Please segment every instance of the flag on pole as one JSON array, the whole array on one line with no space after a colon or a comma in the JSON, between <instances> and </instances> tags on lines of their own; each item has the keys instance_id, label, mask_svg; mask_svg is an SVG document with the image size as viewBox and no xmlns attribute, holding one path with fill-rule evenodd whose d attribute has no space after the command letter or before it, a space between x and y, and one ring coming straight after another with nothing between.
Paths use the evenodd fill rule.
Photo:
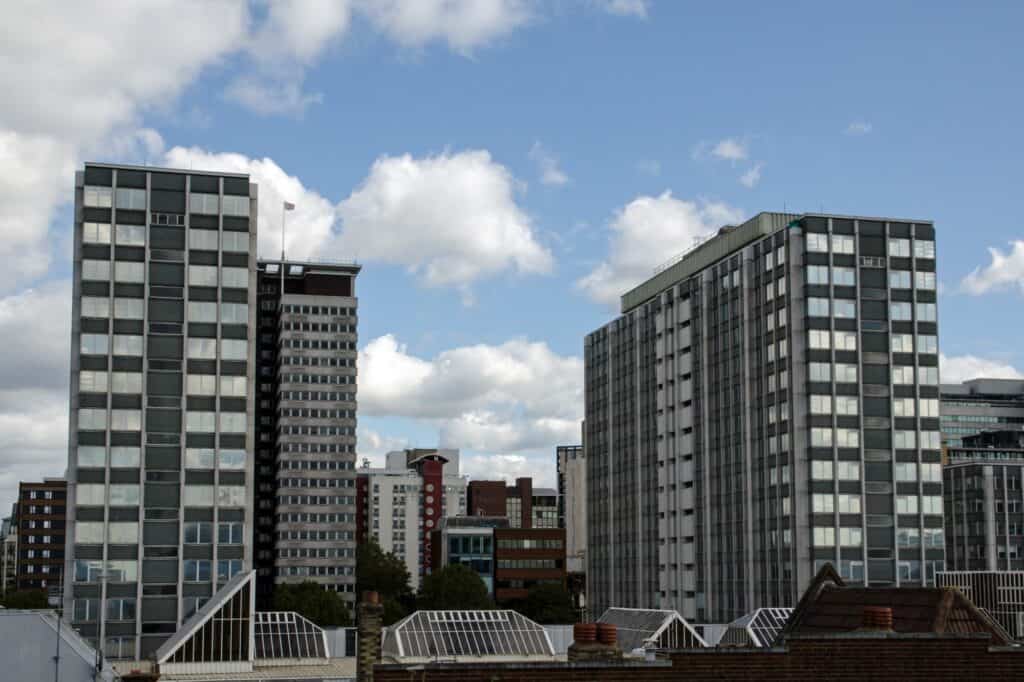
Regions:
<instances>
[{"instance_id":1,"label":"flag on pole","mask_svg":"<svg viewBox=\"0 0 1024 682\"><path fill-rule=\"evenodd\" d=\"M295 204L285 201L283 204L284 210L294 210L295 208Z\"/></svg>"}]
</instances>

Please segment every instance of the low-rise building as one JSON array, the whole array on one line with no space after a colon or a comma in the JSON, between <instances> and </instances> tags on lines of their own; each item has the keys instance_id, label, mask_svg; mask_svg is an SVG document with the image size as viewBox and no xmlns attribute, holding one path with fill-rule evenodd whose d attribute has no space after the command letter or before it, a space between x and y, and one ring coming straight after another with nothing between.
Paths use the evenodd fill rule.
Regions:
<instances>
[{"instance_id":1,"label":"low-rise building","mask_svg":"<svg viewBox=\"0 0 1024 682\"><path fill-rule=\"evenodd\" d=\"M481 516L507 516L510 527L535 528L559 528L558 491L548 488L534 488L532 478L528 477L517 478L514 486L506 486L505 481L492 481L474 480L469 483L468 492L468 507L470 515Z\"/></svg>"},{"instance_id":2,"label":"low-rise building","mask_svg":"<svg viewBox=\"0 0 1024 682\"><path fill-rule=\"evenodd\" d=\"M494 529L508 527L508 519L504 517L463 516L445 518L439 529L434 531L432 547L434 553L433 566L438 567L459 564L466 566L478 574L487 587L489 595L494 596Z\"/></svg>"},{"instance_id":3,"label":"low-rise building","mask_svg":"<svg viewBox=\"0 0 1024 682\"><path fill-rule=\"evenodd\" d=\"M565 530L556 528L509 528L494 528L494 597L500 603L525 598L531 588L544 583L556 583L564 585L566 580L565 557Z\"/></svg>"}]
</instances>

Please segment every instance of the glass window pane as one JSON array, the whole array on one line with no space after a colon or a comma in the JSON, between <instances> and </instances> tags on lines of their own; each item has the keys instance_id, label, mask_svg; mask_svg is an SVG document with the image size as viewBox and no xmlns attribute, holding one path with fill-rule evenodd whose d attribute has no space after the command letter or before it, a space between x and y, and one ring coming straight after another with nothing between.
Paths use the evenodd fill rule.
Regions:
<instances>
[{"instance_id":1,"label":"glass window pane","mask_svg":"<svg viewBox=\"0 0 1024 682\"><path fill-rule=\"evenodd\" d=\"M115 230L115 244L122 246L126 245L137 246L145 246L146 242L146 230L145 226L135 225L123 225L117 224Z\"/></svg>"},{"instance_id":2,"label":"glass window pane","mask_svg":"<svg viewBox=\"0 0 1024 682\"><path fill-rule=\"evenodd\" d=\"M190 229L188 237L189 242L188 245L190 249L217 251L219 247L219 232L212 230Z\"/></svg>"},{"instance_id":3,"label":"glass window pane","mask_svg":"<svg viewBox=\"0 0 1024 682\"><path fill-rule=\"evenodd\" d=\"M86 318L108 318L110 315L110 302L109 298L91 297L86 296L81 298L81 317Z\"/></svg>"},{"instance_id":4,"label":"glass window pane","mask_svg":"<svg viewBox=\"0 0 1024 682\"><path fill-rule=\"evenodd\" d=\"M119 282L136 283L143 283L145 280L145 264L141 262L123 261L115 261L115 281Z\"/></svg>"},{"instance_id":5,"label":"glass window pane","mask_svg":"<svg viewBox=\"0 0 1024 682\"><path fill-rule=\"evenodd\" d=\"M140 320L144 318L144 300L133 298L115 298L114 303L114 317L120 319L136 319Z\"/></svg>"},{"instance_id":6,"label":"glass window pane","mask_svg":"<svg viewBox=\"0 0 1024 682\"><path fill-rule=\"evenodd\" d=\"M103 260L94 260L84 259L82 262L82 280L110 281L110 262Z\"/></svg>"},{"instance_id":7,"label":"glass window pane","mask_svg":"<svg viewBox=\"0 0 1024 682\"><path fill-rule=\"evenodd\" d=\"M83 243L90 243L109 244L111 235L110 224L106 223L85 222L83 225Z\"/></svg>"}]
</instances>

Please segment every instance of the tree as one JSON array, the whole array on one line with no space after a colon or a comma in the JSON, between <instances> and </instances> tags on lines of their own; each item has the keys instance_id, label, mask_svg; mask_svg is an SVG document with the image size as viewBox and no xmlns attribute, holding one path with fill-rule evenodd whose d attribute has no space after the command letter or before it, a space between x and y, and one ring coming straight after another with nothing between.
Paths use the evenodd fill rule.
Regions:
<instances>
[{"instance_id":1,"label":"tree","mask_svg":"<svg viewBox=\"0 0 1024 682\"><path fill-rule=\"evenodd\" d=\"M321 627L347 627L351 625L351 617L347 606L339 594L331 590L327 590L317 583L310 581L306 581L298 584L280 584L275 587L273 595L273 605L275 610L296 612Z\"/></svg>"},{"instance_id":2,"label":"tree","mask_svg":"<svg viewBox=\"0 0 1024 682\"><path fill-rule=\"evenodd\" d=\"M46 609L51 608L48 602L46 591L41 590L22 590L9 592L4 598L3 603L4 608L13 609Z\"/></svg>"},{"instance_id":3,"label":"tree","mask_svg":"<svg viewBox=\"0 0 1024 682\"><path fill-rule=\"evenodd\" d=\"M578 618L572 602L572 596L561 583L540 583L531 588L524 599L516 603L513 608L532 620L542 624L564 624L575 623Z\"/></svg>"},{"instance_id":4,"label":"tree","mask_svg":"<svg viewBox=\"0 0 1024 682\"><path fill-rule=\"evenodd\" d=\"M417 608L423 610L473 610L494 608L483 580L472 569L460 564L451 564L430 574L423 579L416 602Z\"/></svg>"},{"instance_id":5,"label":"tree","mask_svg":"<svg viewBox=\"0 0 1024 682\"><path fill-rule=\"evenodd\" d=\"M382 598L389 597L399 600L411 593L409 572L404 562L392 553L385 553L374 539L357 547L356 570L357 594L361 595L365 591L370 590L378 592Z\"/></svg>"}]
</instances>

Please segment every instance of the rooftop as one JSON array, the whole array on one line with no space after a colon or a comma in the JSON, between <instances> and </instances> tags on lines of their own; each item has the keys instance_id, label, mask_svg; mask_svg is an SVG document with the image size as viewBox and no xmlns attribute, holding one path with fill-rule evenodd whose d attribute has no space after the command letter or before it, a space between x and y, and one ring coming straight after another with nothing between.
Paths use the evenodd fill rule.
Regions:
<instances>
[{"instance_id":1,"label":"rooftop","mask_svg":"<svg viewBox=\"0 0 1024 682\"><path fill-rule=\"evenodd\" d=\"M475 660L488 659L554 659L556 654L544 627L512 610L441 611L417 611L386 630L382 644L383 657L399 661L411 659L446 659L457 660L466 656Z\"/></svg>"},{"instance_id":2,"label":"rooftop","mask_svg":"<svg viewBox=\"0 0 1024 682\"><path fill-rule=\"evenodd\" d=\"M703 648L708 646L703 639L676 610L641 609L612 607L606 610L599 619L598 623L610 623L616 625L618 645L625 652L648 648L663 649L678 649Z\"/></svg>"},{"instance_id":3,"label":"rooftop","mask_svg":"<svg viewBox=\"0 0 1024 682\"><path fill-rule=\"evenodd\" d=\"M97 162L85 162L84 167L96 167L114 169L123 169L154 172L174 173L192 175L205 175L223 177L228 177L249 178L249 174L242 173L211 171L207 170L175 168L154 166L126 164L116 164Z\"/></svg>"}]
</instances>

